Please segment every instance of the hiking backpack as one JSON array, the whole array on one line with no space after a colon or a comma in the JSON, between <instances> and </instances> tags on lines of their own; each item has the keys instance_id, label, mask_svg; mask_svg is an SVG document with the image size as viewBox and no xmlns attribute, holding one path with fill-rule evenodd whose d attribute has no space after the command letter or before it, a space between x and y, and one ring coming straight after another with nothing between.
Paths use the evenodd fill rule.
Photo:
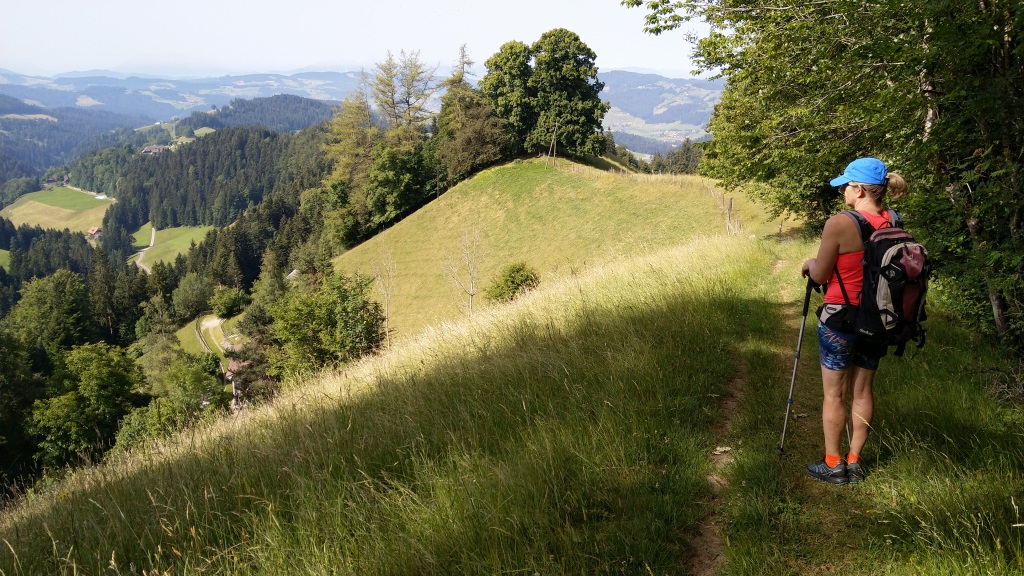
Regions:
<instances>
[{"instance_id":1,"label":"hiking backpack","mask_svg":"<svg viewBox=\"0 0 1024 576\"><path fill-rule=\"evenodd\" d=\"M926 319L925 300L930 269L926 248L914 240L913 236L902 227L902 218L896 210L889 210L890 225L876 229L856 210L843 211L857 225L864 248L863 266L864 280L861 303L856 322L856 332L862 336L888 346L895 346L895 356L902 356L907 342L914 341L920 349L925 344L925 332L920 322Z\"/></svg>"}]
</instances>

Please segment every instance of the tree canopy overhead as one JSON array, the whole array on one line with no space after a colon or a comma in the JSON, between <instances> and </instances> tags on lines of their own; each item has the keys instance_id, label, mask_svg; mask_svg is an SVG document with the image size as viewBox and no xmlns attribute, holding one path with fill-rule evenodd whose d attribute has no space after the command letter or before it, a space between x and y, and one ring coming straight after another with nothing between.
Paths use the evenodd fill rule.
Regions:
<instances>
[{"instance_id":1,"label":"tree canopy overhead","mask_svg":"<svg viewBox=\"0 0 1024 576\"><path fill-rule=\"evenodd\" d=\"M914 2L906 0L795 2L791 0L623 0L622 5L647 9L646 31L657 34L678 28L693 17L708 21L712 33L696 42L695 58L704 71L719 71L729 82L708 129L714 134L701 169L735 187L754 181L777 212L789 212L818 223L837 208L837 195L827 182L855 157L874 154L910 179L911 193L901 205L936 261L941 282L964 295L964 301L985 301L992 313L987 324L1016 344L1024 343L1024 201L1024 120L1019 111L1024 109L1024 6L1013 0Z\"/></svg>"}]
</instances>

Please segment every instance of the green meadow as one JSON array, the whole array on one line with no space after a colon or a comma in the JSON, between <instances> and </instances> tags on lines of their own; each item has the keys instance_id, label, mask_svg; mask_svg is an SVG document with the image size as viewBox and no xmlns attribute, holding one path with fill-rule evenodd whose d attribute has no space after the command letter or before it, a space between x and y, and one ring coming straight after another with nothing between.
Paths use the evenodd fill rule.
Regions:
<instances>
[{"instance_id":1,"label":"green meadow","mask_svg":"<svg viewBox=\"0 0 1024 576\"><path fill-rule=\"evenodd\" d=\"M605 172L562 160L554 168L541 159L531 159L489 169L456 187L390 229L335 259L338 269L371 277L390 260L393 273L390 326L396 339L404 339L435 323L469 315L469 296L450 278L453 269L465 285L470 280L466 255L471 252L477 292L472 301L474 312L487 307L482 291L504 267L519 260L538 271L542 284L581 273L587 268L616 258L640 255L687 240L697 234L726 230L726 199L705 180L691 176L659 177ZM743 223L742 235L778 235L778 221L768 222L761 208L743 198L734 199L734 218Z\"/></svg>"},{"instance_id":2,"label":"green meadow","mask_svg":"<svg viewBox=\"0 0 1024 576\"><path fill-rule=\"evenodd\" d=\"M202 226L198 227L177 227L157 230L155 245L142 254L143 262L148 266L160 261L172 263L178 255L187 253L193 242L197 244L203 240L208 232L212 230L213 226ZM149 226L148 222L134 237L137 245L143 244L148 245L149 233L142 237L142 233Z\"/></svg>"},{"instance_id":3,"label":"green meadow","mask_svg":"<svg viewBox=\"0 0 1024 576\"><path fill-rule=\"evenodd\" d=\"M10 265L10 252L6 250L0 250L0 267L7 269Z\"/></svg>"},{"instance_id":4,"label":"green meadow","mask_svg":"<svg viewBox=\"0 0 1024 576\"><path fill-rule=\"evenodd\" d=\"M56 187L51 189L31 193L20 197L12 204L0 211L0 215L10 220L16 225L26 224L61 230L66 228L72 231L83 232L94 226L101 227L105 210L114 200L98 198L90 192L83 192L64 187Z\"/></svg>"},{"instance_id":5,"label":"green meadow","mask_svg":"<svg viewBox=\"0 0 1024 576\"><path fill-rule=\"evenodd\" d=\"M185 351L196 354L208 352L214 353L223 359L225 351L225 330L224 326L227 322L212 314L206 314L182 327L176 334ZM238 321L236 320L230 325L232 326Z\"/></svg>"},{"instance_id":6,"label":"green meadow","mask_svg":"<svg viewBox=\"0 0 1024 576\"><path fill-rule=\"evenodd\" d=\"M194 354L214 353L220 359L222 367L226 368L227 364L225 355L226 347L238 344L244 340L243 336L237 332L236 327L243 315L241 314L229 319L221 319L212 314L208 314L188 323L175 333L182 350Z\"/></svg>"},{"instance_id":7,"label":"green meadow","mask_svg":"<svg viewBox=\"0 0 1024 576\"><path fill-rule=\"evenodd\" d=\"M204 340L200 339L202 333L196 320L193 320L184 325L175 333L183 351L193 354L205 354L208 350L203 345Z\"/></svg>"},{"instance_id":8,"label":"green meadow","mask_svg":"<svg viewBox=\"0 0 1024 576\"><path fill-rule=\"evenodd\" d=\"M145 224L132 234L133 243L133 247L137 250L149 247L152 236L152 226L150 222L146 222Z\"/></svg>"},{"instance_id":9,"label":"green meadow","mask_svg":"<svg viewBox=\"0 0 1024 576\"><path fill-rule=\"evenodd\" d=\"M868 478L858 486L834 486L809 480L802 469L821 457L820 384L813 319L800 316L805 286L798 269L817 246L759 220L756 204L736 200L744 230L728 232L720 203L700 181L617 179L582 168L552 171L528 161L487 171L387 231L393 257L475 226L488 231L491 250L526 243L534 252L497 253L495 266L522 255L542 272L541 287L509 304L482 306L470 317L458 309L442 323L426 324L426 315L443 316L441 308L395 310L395 319L411 333L383 353L331 371L299 376L273 403L241 412L153 447L86 468L31 491L0 514L1 574L751 574L1020 574L1024 569L1024 414L1005 355L997 346L961 329L945 311L940 289L931 302L928 346L901 358L886 358L878 375L872 436L864 455ZM807 323L783 458L777 452L800 323ZM435 255L396 266L399 282L438 264ZM588 230L599 223L620 227L616 238ZM546 207L527 198L529 189L548 201ZM627 227L624 214L635 209L640 218ZM520 227L545 237L532 242Z\"/></svg>"}]
</instances>

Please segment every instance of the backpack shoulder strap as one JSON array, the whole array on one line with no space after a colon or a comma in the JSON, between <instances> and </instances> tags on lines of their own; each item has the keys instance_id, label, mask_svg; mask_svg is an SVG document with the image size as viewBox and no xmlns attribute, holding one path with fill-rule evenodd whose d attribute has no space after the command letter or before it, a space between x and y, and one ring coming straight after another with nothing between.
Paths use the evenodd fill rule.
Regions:
<instances>
[{"instance_id":1,"label":"backpack shoulder strap","mask_svg":"<svg viewBox=\"0 0 1024 576\"><path fill-rule=\"evenodd\" d=\"M872 225L868 222L866 218L858 212L854 210L846 210L841 213L853 220L858 229L861 239L862 244L868 239L875 230Z\"/></svg>"},{"instance_id":2,"label":"backpack shoulder strap","mask_svg":"<svg viewBox=\"0 0 1024 576\"><path fill-rule=\"evenodd\" d=\"M875 231L870 224L860 213L853 210L847 210L841 212L854 221L861 239L862 245L869 236ZM846 291L843 281L839 272L838 265L834 269L836 277L846 304L850 305L851 301Z\"/></svg>"},{"instance_id":3,"label":"backpack shoulder strap","mask_svg":"<svg viewBox=\"0 0 1024 576\"><path fill-rule=\"evenodd\" d=\"M887 209L889 214L890 225L897 228L903 228L903 220L901 214L897 210L891 209Z\"/></svg>"}]
</instances>

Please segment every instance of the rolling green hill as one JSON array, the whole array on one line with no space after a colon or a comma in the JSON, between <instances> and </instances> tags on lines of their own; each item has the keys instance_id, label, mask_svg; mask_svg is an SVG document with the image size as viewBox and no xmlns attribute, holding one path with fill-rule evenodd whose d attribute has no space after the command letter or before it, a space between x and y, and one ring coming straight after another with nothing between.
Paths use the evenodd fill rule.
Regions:
<instances>
[{"instance_id":1,"label":"rolling green hill","mask_svg":"<svg viewBox=\"0 0 1024 576\"><path fill-rule=\"evenodd\" d=\"M404 221L336 259L338 269L373 277L374 268L391 257L396 278L391 301L392 327L398 339L413 335L427 325L468 315L468 297L448 278L452 262L466 283L469 275L464 255L467 242L477 237L475 278L479 292L473 299L474 311L486 307L482 291L506 265L521 260L539 272L542 284L579 273L596 264L622 257L640 255L685 241L695 235L724 232L727 225L721 192L713 190L710 183L697 177L662 177L609 173L560 160L555 169L539 158L492 168L457 186ZM779 222L766 222L762 209L742 198L735 198L734 218L742 222L744 235L778 234Z\"/></svg>"},{"instance_id":2,"label":"rolling green hill","mask_svg":"<svg viewBox=\"0 0 1024 576\"><path fill-rule=\"evenodd\" d=\"M0 211L0 215L10 220L16 225L26 224L61 230L66 228L72 231L83 232L94 226L100 227L106 210L113 200L98 197L92 193L79 191L64 187L57 187L52 189L31 193L20 197L11 205Z\"/></svg>"},{"instance_id":3,"label":"rolling green hill","mask_svg":"<svg viewBox=\"0 0 1024 576\"><path fill-rule=\"evenodd\" d=\"M430 259L403 255L475 222L505 222L488 246L530 245L544 275L540 289L507 305L478 310L471 320L450 319L377 355L333 372L303 376L270 406L249 409L143 453L130 454L37 489L0 515L0 572L7 574L596 574L809 574L1019 574L1024 566L1019 502L1024 502L1024 412L991 392L1006 375L1004 354L977 336L960 331L934 300L927 348L902 359L887 358L879 376L866 482L842 488L808 480L802 467L820 458L820 380L813 337L805 338L784 459L776 451L800 322L804 290L798 267L816 246L771 235L750 217L742 234L728 234L718 202L698 185L687 203L668 193L645 204L643 190L665 183L609 179L582 169L553 173L529 162L491 170L389 230L392 252L407 272L435 267ZM631 235L595 233L585 225L623 221L634 204L645 218L631 220ZM562 227L531 243L522 227L538 231L535 221ZM756 205L741 203L736 211L756 215ZM678 210L673 220L655 215ZM548 197L547 211L534 202Z\"/></svg>"}]
</instances>

